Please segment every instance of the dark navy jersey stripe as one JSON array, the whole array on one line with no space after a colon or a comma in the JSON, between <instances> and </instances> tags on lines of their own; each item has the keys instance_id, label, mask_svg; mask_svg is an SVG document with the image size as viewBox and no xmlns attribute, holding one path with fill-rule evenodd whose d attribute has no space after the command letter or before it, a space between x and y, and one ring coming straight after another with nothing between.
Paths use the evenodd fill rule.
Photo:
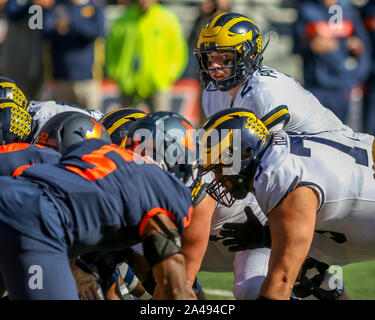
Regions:
<instances>
[{"instance_id":1,"label":"dark navy jersey stripe","mask_svg":"<svg viewBox=\"0 0 375 320\"><path fill-rule=\"evenodd\" d=\"M325 194L322 188L318 185L312 182L305 181L301 181L298 185L298 187L301 186L313 186L317 188L321 196L321 202L317 210L317 213L320 210L323 205L325 201Z\"/></svg>"}]
</instances>

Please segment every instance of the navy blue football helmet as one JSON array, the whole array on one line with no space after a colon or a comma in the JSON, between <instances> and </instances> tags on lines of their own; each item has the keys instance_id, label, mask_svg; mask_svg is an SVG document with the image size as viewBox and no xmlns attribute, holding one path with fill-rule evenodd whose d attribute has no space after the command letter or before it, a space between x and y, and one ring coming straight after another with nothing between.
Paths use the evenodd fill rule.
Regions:
<instances>
[{"instance_id":1,"label":"navy blue football helmet","mask_svg":"<svg viewBox=\"0 0 375 320\"><path fill-rule=\"evenodd\" d=\"M159 166L173 174L181 181L185 183L192 177L193 170L198 160L198 153L196 132L188 120L176 113L172 112L154 112L141 119L134 124L129 131L125 146L144 156L151 157Z\"/></svg>"},{"instance_id":2,"label":"navy blue football helmet","mask_svg":"<svg viewBox=\"0 0 375 320\"><path fill-rule=\"evenodd\" d=\"M252 189L251 184L260 160L264 152L269 145L271 140L271 135L264 124L251 112L247 109L243 108L229 108L218 112L208 118L203 126L204 132L201 142L201 164L200 175L203 175L210 171L215 172L215 180L211 182L206 191L217 201L225 206L230 207L236 199L243 199Z\"/></svg>"},{"instance_id":3,"label":"navy blue football helmet","mask_svg":"<svg viewBox=\"0 0 375 320\"><path fill-rule=\"evenodd\" d=\"M125 138L132 125L138 120L146 116L147 114L140 110L133 108L120 108L109 113L105 115L101 118L99 122L106 128L110 136L113 143L125 148Z\"/></svg>"},{"instance_id":4,"label":"navy blue football helmet","mask_svg":"<svg viewBox=\"0 0 375 320\"><path fill-rule=\"evenodd\" d=\"M47 121L33 141L33 143L43 145L53 149L63 154L71 145L89 139L101 139L111 144L111 139L104 126L90 116L80 112L68 111L57 114Z\"/></svg>"}]
</instances>

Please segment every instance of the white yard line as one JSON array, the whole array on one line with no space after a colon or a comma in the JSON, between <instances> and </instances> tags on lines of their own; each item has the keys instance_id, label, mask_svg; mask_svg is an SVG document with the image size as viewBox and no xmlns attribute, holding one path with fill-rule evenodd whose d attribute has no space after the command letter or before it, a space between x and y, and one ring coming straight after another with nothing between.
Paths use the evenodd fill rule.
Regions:
<instances>
[{"instance_id":1,"label":"white yard line","mask_svg":"<svg viewBox=\"0 0 375 320\"><path fill-rule=\"evenodd\" d=\"M223 296L229 297L233 297L233 293L232 292L227 290L211 289L204 288L203 291L208 294Z\"/></svg>"}]
</instances>

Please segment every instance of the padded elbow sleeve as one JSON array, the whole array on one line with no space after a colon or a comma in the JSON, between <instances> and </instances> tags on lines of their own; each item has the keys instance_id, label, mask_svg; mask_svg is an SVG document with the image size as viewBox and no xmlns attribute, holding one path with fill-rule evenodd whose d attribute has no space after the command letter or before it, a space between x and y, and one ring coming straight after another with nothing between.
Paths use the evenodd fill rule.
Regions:
<instances>
[{"instance_id":1,"label":"padded elbow sleeve","mask_svg":"<svg viewBox=\"0 0 375 320\"><path fill-rule=\"evenodd\" d=\"M178 232L174 230L169 230L169 236L163 232L158 232L144 239L143 244L144 255L148 262L151 267L160 262L175 254L182 254L181 243L180 237Z\"/></svg>"}]
</instances>

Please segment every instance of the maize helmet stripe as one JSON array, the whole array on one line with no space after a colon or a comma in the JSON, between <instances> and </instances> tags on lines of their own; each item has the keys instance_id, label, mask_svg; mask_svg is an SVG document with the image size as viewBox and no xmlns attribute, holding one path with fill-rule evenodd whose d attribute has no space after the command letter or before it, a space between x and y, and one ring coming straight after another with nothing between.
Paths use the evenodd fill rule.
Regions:
<instances>
[{"instance_id":1,"label":"maize helmet stripe","mask_svg":"<svg viewBox=\"0 0 375 320\"><path fill-rule=\"evenodd\" d=\"M226 12L218 15L211 19L202 29L194 53L198 61L198 71L201 81L207 89L209 84L212 82L216 90L227 91L237 86L240 82L260 68L263 57L262 40L262 36L260 31L256 24L250 19L242 14ZM235 57L233 63L229 66L223 66L214 68L210 68L208 62L208 54L212 52L225 52L227 51L234 53ZM223 79L216 80L209 74L213 70L219 70L222 68L232 68L232 74Z\"/></svg>"},{"instance_id":2,"label":"maize helmet stripe","mask_svg":"<svg viewBox=\"0 0 375 320\"><path fill-rule=\"evenodd\" d=\"M203 126L204 133L202 141L202 153L204 162L201 165L200 176L210 171L215 174L215 178L209 185L206 190L212 197L222 205L230 207L236 199L244 199L248 193L252 191L252 181L260 162L262 156L269 146L272 141L272 137L264 123L251 112L244 108L229 108L220 111L211 116ZM225 166L229 170L224 170ZM210 141L207 139L210 135Z\"/></svg>"},{"instance_id":3,"label":"maize helmet stripe","mask_svg":"<svg viewBox=\"0 0 375 320\"><path fill-rule=\"evenodd\" d=\"M257 135L260 140L264 142L269 134L268 130L264 123L259 119L251 112L245 111L241 111L237 112L233 112L222 116L215 120L213 124L206 122L205 127L209 126L206 131L202 138L202 142L201 142L203 154L206 154L206 159L210 159L207 157L213 155L218 155L216 159L212 159L203 165L205 169L215 164L225 164L222 160L222 154L229 150L233 143L233 128L224 136L220 136L220 134L227 133L223 130L219 134L219 140L217 144L213 146L208 147L207 144L208 137L212 135L213 130L220 130L220 126L226 122L234 118L247 118L247 122L245 128Z\"/></svg>"},{"instance_id":4,"label":"maize helmet stripe","mask_svg":"<svg viewBox=\"0 0 375 320\"><path fill-rule=\"evenodd\" d=\"M145 114L141 113L135 113L120 119L113 123L113 125L109 128L107 130L110 135L118 128L122 125L126 123L135 119L137 119L145 117Z\"/></svg>"},{"instance_id":5,"label":"maize helmet stripe","mask_svg":"<svg viewBox=\"0 0 375 320\"><path fill-rule=\"evenodd\" d=\"M245 111L241 111L239 112L234 112L223 116L216 120L207 130L208 131L209 131L217 127L226 121L235 117L249 117L254 119L256 121L257 119L259 123L262 127L263 123L259 121L252 112ZM266 130L268 129L266 128L265 128Z\"/></svg>"},{"instance_id":6,"label":"maize helmet stripe","mask_svg":"<svg viewBox=\"0 0 375 320\"><path fill-rule=\"evenodd\" d=\"M256 25L255 23L244 15L232 13L224 13L215 17L202 29L200 37L198 41L198 48L204 49L206 48L215 46L219 49L222 47L235 47L241 54L242 50L242 45L244 41L253 39L253 29ZM260 34L259 30L256 31Z\"/></svg>"},{"instance_id":7,"label":"maize helmet stripe","mask_svg":"<svg viewBox=\"0 0 375 320\"><path fill-rule=\"evenodd\" d=\"M206 158L206 159L210 159L210 161L204 163L203 166L205 168L209 167L209 166L221 164L226 165L225 161L223 161L223 155L225 151L229 151L232 144L233 138L233 129L231 129L225 137L222 137L219 142L213 146L209 147L207 147L206 139L202 144L203 152L205 152ZM215 156L214 160L211 156Z\"/></svg>"}]
</instances>

